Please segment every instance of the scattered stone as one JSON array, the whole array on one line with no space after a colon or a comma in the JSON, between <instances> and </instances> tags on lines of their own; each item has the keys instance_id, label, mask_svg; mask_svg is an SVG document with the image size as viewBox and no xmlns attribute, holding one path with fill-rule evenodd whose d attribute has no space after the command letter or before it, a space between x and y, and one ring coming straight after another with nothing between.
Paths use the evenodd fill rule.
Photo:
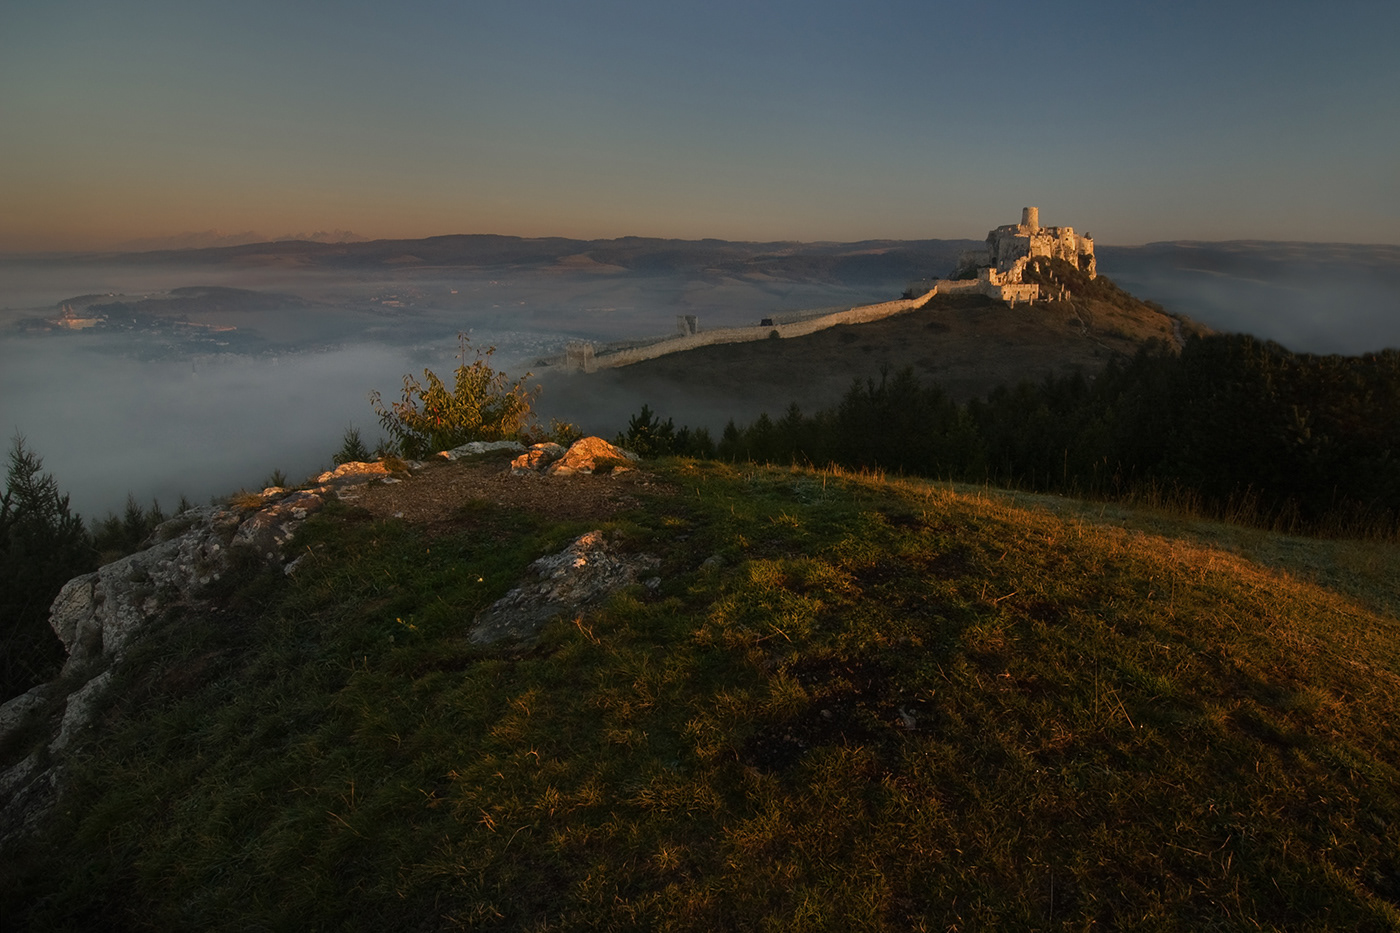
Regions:
<instances>
[{"instance_id":1,"label":"scattered stone","mask_svg":"<svg viewBox=\"0 0 1400 933\"><path fill-rule=\"evenodd\" d=\"M503 441L474 441L446 451L440 452L436 455L449 461L454 461L463 457L501 450L521 451L525 449L523 445L517 441L511 440Z\"/></svg>"},{"instance_id":2,"label":"scattered stone","mask_svg":"<svg viewBox=\"0 0 1400 933\"><path fill-rule=\"evenodd\" d=\"M701 567L704 570L716 569L724 565L724 560L722 555L716 554L707 558L702 562Z\"/></svg>"},{"instance_id":3,"label":"scattered stone","mask_svg":"<svg viewBox=\"0 0 1400 933\"><path fill-rule=\"evenodd\" d=\"M232 540L232 544L246 544L269 561L275 560L283 547L309 514L320 509L324 503L322 496L312 493L295 493L259 511L240 525Z\"/></svg>"},{"instance_id":4,"label":"scattered stone","mask_svg":"<svg viewBox=\"0 0 1400 933\"><path fill-rule=\"evenodd\" d=\"M567 451L564 447L556 443L550 442L534 445L524 453L512 460L511 471L514 475L522 475L541 472L550 465L564 456Z\"/></svg>"},{"instance_id":5,"label":"scattered stone","mask_svg":"<svg viewBox=\"0 0 1400 933\"><path fill-rule=\"evenodd\" d=\"M341 465L332 470L321 474L315 478L314 482L321 485L328 484L336 486L364 483L374 479L382 479L390 476L394 471L384 461L370 463L364 462L349 462Z\"/></svg>"},{"instance_id":6,"label":"scattered stone","mask_svg":"<svg viewBox=\"0 0 1400 933\"><path fill-rule=\"evenodd\" d=\"M565 451L560 445L551 443L534 445L531 449L512 461L511 474L518 475L541 473L548 476L559 476L620 473L634 468L637 455L617 447L599 437L592 436L578 439Z\"/></svg>"},{"instance_id":7,"label":"scattered stone","mask_svg":"<svg viewBox=\"0 0 1400 933\"><path fill-rule=\"evenodd\" d=\"M566 613L576 613L599 602L616 590L636 583L641 572L657 567L660 561L652 556L622 554L610 545L601 531L591 531L581 536L560 553L537 559L529 568L534 579L517 587L482 613L472 628L469 639L477 644L509 643L522 646L533 643L545 625Z\"/></svg>"},{"instance_id":8,"label":"scattered stone","mask_svg":"<svg viewBox=\"0 0 1400 933\"><path fill-rule=\"evenodd\" d=\"M547 467L547 476L564 476L578 474L596 474L619 473L633 468L637 456L617 447L599 437L594 436L582 438L575 442L561 458Z\"/></svg>"}]
</instances>

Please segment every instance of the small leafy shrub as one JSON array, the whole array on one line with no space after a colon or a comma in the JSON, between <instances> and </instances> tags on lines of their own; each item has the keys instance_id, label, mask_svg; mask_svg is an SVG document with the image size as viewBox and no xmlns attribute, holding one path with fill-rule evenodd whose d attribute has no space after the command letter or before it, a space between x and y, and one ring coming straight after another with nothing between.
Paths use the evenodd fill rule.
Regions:
<instances>
[{"instance_id":1,"label":"small leafy shrub","mask_svg":"<svg viewBox=\"0 0 1400 933\"><path fill-rule=\"evenodd\" d=\"M549 431L547 433L546 440L551 441L567 448L583 437L584 433L579 426L573 423L552 417Z\"/></svg>"},{"instance_id":2,"label":"small leafy shrub","mask_svg":"<svg viewBox=\"0 0 1400 933\"><path fill-rule=\"evenodd\" d=\"M424 370L424 384L408 374L404 378L402 399L385 406L378 391L370 393L371 403L393 446L403 456L414 459L477 440L491 441L517 438L533 424L533 405L539 389L526 389L525 382L529 374L514 383L508 382L506 374L492 368L489 359L496 349L475 350L475 359L468 364L468 356L472 350L468 337L462 333L459 337L459 361L451 390L432 370Z\"/></svg>"}]
</instances>

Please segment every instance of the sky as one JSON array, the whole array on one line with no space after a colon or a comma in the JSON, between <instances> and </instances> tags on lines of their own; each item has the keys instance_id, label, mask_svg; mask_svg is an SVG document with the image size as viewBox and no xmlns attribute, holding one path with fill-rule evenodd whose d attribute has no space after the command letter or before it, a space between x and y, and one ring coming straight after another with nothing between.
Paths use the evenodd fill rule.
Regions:
<instances>
[{"instance_id":1,"label":"sky","mask_svg":"<svg viewBox=\"0 0 1400 933\"><path fill-rule=\"evenodd\" d=\"M370 238L472 233L603 238L628 235L759 240L975 238L1037 204L1043 224L1068 224L1114 246L1175 239L1249 239L1400 243L1400 5L1393 0L1104 2L683 2L255 0L52 0L0 3L0 251L87 250L195 232L273 236L343 229Z\"/></svg>"}]
</instances>

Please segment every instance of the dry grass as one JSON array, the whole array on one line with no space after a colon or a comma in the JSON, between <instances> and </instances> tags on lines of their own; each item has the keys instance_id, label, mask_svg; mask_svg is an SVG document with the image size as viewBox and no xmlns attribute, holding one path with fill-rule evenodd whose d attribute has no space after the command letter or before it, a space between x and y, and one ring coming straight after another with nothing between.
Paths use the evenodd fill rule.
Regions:
<instances>
[{"instance_id":1,"label":"dry grass","mask_svg":"<svg viewBox=\"0 0 1400 933\"><path fill-rule=\"evenodd\" d=\"M62 821L39 847L7 856L6 913L37 929L75 928L99 916L108 927L423 929L1242 929L1395 930L1400 923L1399 621L1368 585L1394 558L1378 548L1333 553L1352 596L1312 581L1298 568L1325 552L1262 536L1226 549L1159 516L1110 515L1096 506L878 477L677 461L657 468L671 491L608 523L626 542L665 558L661 591L629 590L588 616L560 620L529 656L497 655L466 644L466 624L538 555L559 547L578 527L478 502L469 534L426 537L418 527L333 508L310 522L303 543L316 558L293 579L256 582L241 595L249 623L184 620L133 657L106 741L78 768ZM219 650L200 687L163 669Z\"/></svg>"}]
</instances>

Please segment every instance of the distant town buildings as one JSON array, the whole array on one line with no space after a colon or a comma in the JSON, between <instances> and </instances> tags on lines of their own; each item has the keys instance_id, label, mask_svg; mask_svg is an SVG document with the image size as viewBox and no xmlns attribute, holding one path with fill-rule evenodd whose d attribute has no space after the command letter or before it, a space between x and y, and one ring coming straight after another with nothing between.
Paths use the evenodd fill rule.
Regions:
<instances>
[{"instance_id":1,"label":"distant town buildings","mask_svg":"<svg viewBox=\"0 0 1400 933\"><path fill-rule=\"evenodd\" d=\"M79 330L90 328L104 322L106 317L82 317L68 304L62 304L61 309L61 315L50 322L55 325L66 329Z\"/></svg>"}]
</instances>

